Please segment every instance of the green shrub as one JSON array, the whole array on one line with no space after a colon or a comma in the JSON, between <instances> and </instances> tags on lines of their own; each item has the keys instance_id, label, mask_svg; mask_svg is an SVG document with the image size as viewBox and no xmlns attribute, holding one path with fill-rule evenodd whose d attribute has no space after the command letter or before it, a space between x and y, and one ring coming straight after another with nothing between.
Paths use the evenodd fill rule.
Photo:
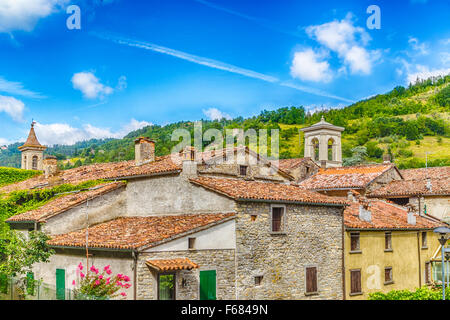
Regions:
<instances>
[{"instance_id":1,"label":"green shrub","mask_svg":"<svg viewBox=\"0 0 450 320\"><path fill-rule=\"evenodd\" d=\"M42 173L41 171L25 170L13 168L0 167L0 187L22 181L33 177Z\"/></svg>"},{"instance_id":2,"label":"green shrub","mask_svg":"<svg viewBox=\"0 0 450 320\"><path fill-rule=\"evenodd\" d=\"M424 287L418 288L414 291L404 290L393 290L386 293L377 292L369 294L369 300L442 300L442 291L437 288L432 288L425 286ZM446 295L446 300L450 300L450 295Z\"/></svg>"}]
</instances>

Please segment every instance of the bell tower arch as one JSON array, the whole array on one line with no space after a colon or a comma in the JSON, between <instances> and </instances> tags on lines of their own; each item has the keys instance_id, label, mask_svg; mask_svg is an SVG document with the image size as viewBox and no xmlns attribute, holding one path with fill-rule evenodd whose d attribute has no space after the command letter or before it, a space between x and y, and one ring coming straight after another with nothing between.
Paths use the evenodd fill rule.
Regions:
<instances>
[{"instance_id":1,"label":"bell tower arch","mask_svg":"<svg viewBox=\"0 0 450 320\"><path fill-rule=\"evenodd\" d=\"M322 115L321 121L309 127L301 129L304 133L304 137L305 141L304 146L304 156L309 157L319 165L325 164L328 167L342 167L342 158L341 135L345 128L332 125L332 124L325 121Z\"/></svg>"}]
</instances>

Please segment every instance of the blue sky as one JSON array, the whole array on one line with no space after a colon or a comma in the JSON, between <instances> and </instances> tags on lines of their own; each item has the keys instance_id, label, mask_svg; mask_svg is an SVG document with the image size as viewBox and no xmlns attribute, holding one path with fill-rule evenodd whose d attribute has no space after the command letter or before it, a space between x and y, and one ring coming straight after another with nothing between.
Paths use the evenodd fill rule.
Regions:
<instances>
[{"instance_id":1,"label":"blue sky","mask_svg":"<svg viewBox=\"0 0 450 320\"><path fill-rule=\"evenodd\" d=\"M71 144L79 140L92 138L121 137L130 131L151 123L162 125L176 121L257 115L264 109L304 105L309 111L324 107L341 107L375 94L387 92L397 85L407 85L412 79L450 73L450 2L433 0L375 1L302 1L162 0L157 1L117 0L0 0L0 144L22 141L26 136L32 119L37 120L36 130L41 142L47 144ZM81 30L69 30L66 25L68 5L77 4L81 10ZM370 5L378 5L381 13L381 29L368 29L366 22L370 15L366 11Z\"/></svg>"}]
</instances>

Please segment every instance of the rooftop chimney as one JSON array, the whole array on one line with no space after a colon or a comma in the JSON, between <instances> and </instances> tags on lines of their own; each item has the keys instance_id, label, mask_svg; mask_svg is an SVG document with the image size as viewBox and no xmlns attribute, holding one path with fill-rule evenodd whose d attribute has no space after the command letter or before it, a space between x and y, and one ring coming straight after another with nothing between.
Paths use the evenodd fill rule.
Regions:
<instances>
[{"instance_id":1,"label":"rooftop chimney","mask_svg":"<svg viewBox=\"0 0 450 320\"><path fill-rule=\"evenodd\" d=\"M371 222L371 216L370 205L369 201L365 200L360 200L359 211L359 216L360 220L368 222Z\"/></svg>"},{"instance_id":2,"label":"rooftop chimney","mask_svg":"<svg viewBox=\"0 0 450 320\"><path fill-rule=\"evenodd\" d=\"M327 161L325 160L321 160L320 163L322 169L326 169L326 167Z\"/></svg>"},{"instance_id":3,"label":"rooftop chimney","mask_svg":"<svg viewBox=\"0 0 450 320\"><path fill-rule=\"evenodd\" d=\"M384 164L388 164L391 163L391 158L389 154L388 153L384 153L386 154L383 154L383 162Z\"/></svg>"},{"instance_id":4,"label":"rooftop chimney","mask_svg":"<svg viewBox=\"0 0 450 320\"><path fill-rule=\"evenodd\" d=\"M430 193L431 191L432 193L432 186L431 179L429 178L427 178L426 187Z\"/></svg>"},{"instance_id":5,"label":"rooftop chimney","mask_svg":"<svg viewBox=\"0 0 450 320\"><path fill-rule=\"evenodd\" d=\"M135 140L135 162L137 166L147 163L155 161L155 142L145 137L140 137Z\"/></svg>"},{"instance_id":6,"label":"rooftop chimney","mask_svg":"<svg viewBox=\"0 0 450 320\"><path fill-rule=\"evenodd\" d=\"M413 207L414 206L407 206L408 210L407 217L407 223L412 225L416 225L416 218L415 211Z\"/></svg>"},{"instance_id":7,"label":"rooftop chimney","mask_svg":"<svg viewBox=\"0 0 450 320\"><path fill-rule=\"evenodd\" d=\"M48 178L54 176L58 173L57 159L55 156L47 155L43 161L43 167L45 178Z\"/></svg>"},{"instance_id":8,"label":"rooftop chimney","mask_svg":"<svg viewBox=\"0 0 450 320\"><path fill-rule=\"evenodd\" d=\"M355 195L352 190L349 190L347 194L347 197L349 201L353 202L357 202L356 196Z\"/></svg>"}]
</instances>

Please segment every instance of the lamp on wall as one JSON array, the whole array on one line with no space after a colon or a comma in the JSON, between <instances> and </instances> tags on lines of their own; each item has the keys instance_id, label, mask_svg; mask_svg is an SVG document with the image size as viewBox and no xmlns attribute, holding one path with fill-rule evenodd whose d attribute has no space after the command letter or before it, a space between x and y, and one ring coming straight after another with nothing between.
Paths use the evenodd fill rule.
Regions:
<instances>
[{"instance_id":1,"label":"lamp on wall","mask_svg":"<svg viewBox=\"0 0 450 320\"><path fill-rule=\"evenodd\" d=\"M445 259L446 253L450 253L450 249L445 249L445 245L448 239L446 234L450 233L450 229L447 227L442 227L444 226L436 228L432 231L435 233L439 233L441 237L438 239L440 244L441 244L442 262L442 284L443 296L443 300L445 300L445 289L446 285L445 276Z\"/></svg>"}]
</instances>

